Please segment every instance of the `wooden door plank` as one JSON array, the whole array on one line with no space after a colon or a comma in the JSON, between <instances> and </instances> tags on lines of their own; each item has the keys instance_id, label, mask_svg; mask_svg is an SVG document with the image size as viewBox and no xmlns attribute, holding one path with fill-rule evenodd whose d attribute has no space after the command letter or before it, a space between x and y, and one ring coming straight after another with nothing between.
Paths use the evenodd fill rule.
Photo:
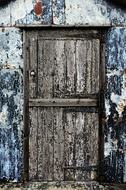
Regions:
<instances>
[{"instance_id":1,"label":"wooden door plank","mask_svg":"<svg viewBox=\"0 0 126 190\"><path fill-rule=\"evenodd\" d=\"M91 116L91 121L89 125L90 129L90 158L89 165L92 165L90 166L94 165L98 166L98 159L99 143L99 122L98 113L92 113ZM91 174L91 180L97 180L98 175L96 171L92 171Z\"/></svg>"},{"instance_id":2,"label":"wooden door plank","mask_svg":"<svg viewBox=\"0 0 126 190\"><path fill-rule=\"evenodd\" d=\"M56 52L55 53L54 71L54 97L57 98L63 98L65 94L65 90L66 76L66 65L65 67L66 63L66 59L64 47L65 46L65 42L62 40L58 40L56 41L55 42L55 47L54 47Z\"/></svg>"},{"instance_id":3,"label":"wooden door plank","mask_svg":"<svg viewBox=\"0 0 126 190\"><path fill-rule=\"evenodd\" d=\"M72 106L77 107L81 106L81 107L85 106L85 107L89 106L90 107L94 107L98 105L98 103L97 99L90 99L84 98L86 99L30 99L29 102L29 106L32 107L34 106L39 107L70 107Z\"/></svg>"},{"instance_id":4,"label":"wooden door plank","mask_svg":"<svg viewBox=\"0 0 126 190\"><path fill-rule=\"evenodd\" d=\"M30 117L29 124L29 128L30 132L29 137L29 178L30 180L37 179L38 173L38 161L37 163L38 157L38 152L37 154L38 145L37 138L38 138L37 134L38 126L38 108L30 108L29 111L29 119Z\"/></svg>"},{"instance_id":5,"label":"wooden door plank","mask_svg":"<svg viewBox=\"0 0 126 190\"><path fill-rule=\"evenodd\" d=\"M72 39L71 40L67 40L65 43L65 47L66 63L66 73L67 77L66 84L67 96L75 95L76 83L75 85L76 75L76 59L75 55L76 41Z\"/></svg>"},{"instance_id":6,"label":"wooden door plank","mask_svg":"<svg viewBox=\"0 0 126 190\"><path fill-rule=\"evenodd\" d=\"M76 63L77 77L76 88L76 92L77 96L79 93L79 95L82 94L87 94L86 83L86 77L87 63L87 59L86 55L87 51L87 41L85 40L77 40L76 47Z\"/></svg>"},{"instance_id":7,"label":"wooden door plank","mask_svg":"<svg viewBox=\"0 0 126 190\"><path fill-rule=\"evenodd\" d=\"M97 94L99 92L100 84L99 85L100 81L99 81L100 79L100 73L98 72L102 72L103 67L100 71L99 69L100 65L100 40L98 39L93 39L92 42L92 79L91 83L92 81L91 89L91 93L93 94Z\"/></svg>"},{"instance_id":8,"label":"wooden door plank","mask_svg":"<svg viewBox=\"0 0 126 190\"><path fill-rule=\"evenodd\" d=\"M72 179L73 180L95 180L96 178L95 172L92 171L94 167L97 168L98 158L98 120L97 122L98 117L98 113L92 113L76 112L72 111L74 112L67 112L65 118L65 169L65 179L68 180Z\"/></svg>"},{"instance_id":9,"label":"wooden door plank","mask_svg":"<svg viewBox=\"0 0 126 190\"><path fill-rule=\"evenodd\" d=\"M39 180L43 180L52 181L54 178L54 162L53 164L54 156L54 143L53 126L53 108L39 108L38 113L38 178Z\"/></svg>"},{"instance_id":10,"label":"wooden door plank","mask_svg":"<svg viewBox=\"0 0 126 190\"><path fill-rule=\"evenodd\" d=\"M87 40L86 43L86 88L87 94L92 94L92 81L95 79L93 78L92 77L92 40ZM97 75L99 74L98 72Z\"/></svg>"},{"instance_id":11,"label":"wooden door plank","mask_svg":"<svg viewBox=\"0 0 126 190\"><path fill-rule=\"evenodd\" d=\"M64 134L63 117L63 108L54 108L54 115L53 119L54 119L53 123L54 127L54 180L57 181L57 180L60 181L64 180L64 172L63 168L64 162Z\"/></svg>"},{"instance_id":12,"label":"wooden door plank","mask_svg":"<svg viewBox=\"0 0 126 190\"><path fill-rule=\"evenodd\" d=\"M38 42L38 56L39 54L38 61L38 96L42 98L52 98L54 95L53 89L54 77L54 72L55 54L55 43L57 43L53 40L42 40Z\"/></svg>"},{"instance_id":13,"label":"wooden door plank","mask_svg":"<svg viewBox=\"0 0 126 190\"><path fill-rule=\"evenodd\" d=\"M64 151L65 157L65 163L64 167L69 166L75 166L76 162L75 157L75 139L76 141L75 134L75 128L76 114L74 113L63 113L65 114L64 117L64 122L65 130L64 128L65 132L64 130L65 135L64 140L65 146L64 144L65 150ZM64 171L65 173L65 180L69 180L70 181L75 180L75 171L72 169L68 169Z\"/></svg>"},{"instance_id":14,"label":"wooden door plank","mask_svg":"<svg viewBox=\"0 0 126 190\"><path fill-rule=\"evenodd\" d=\"M76 54L77 80L77 94L83 94L81 95L88 94L86 95L93 94L97 94L99 91L99 64L100 56L99 49L100 45L99 44L99 40L95 39L97 40L77 40L76 50Z\"/></svg>"},{"instance_id":15,"label":"wooden door plank","mask_svg":"<svg viewBox=\"0 0 126 190\"><path fill-rule=\"evenodd\" d=\"M29 59L29 72L28 70L29 74L29 97L32 98L36 98L37 96L37 68L38 70L37 65L37 58L38 60L37 55L38 57L37 50L37 37L31 36L29 44L30 44L29 53L30 54L29 57L30 61Z\"/></svg>"},{"instance_id":16,"label":"wooden door plank","mask_svg":"<svg viewBox=\"0 0 126 190\"><path fill-rule=\"evenodd\" d=\"M82 168L90 165L88 163L85 155L87 150L87 146L89 141L88 136L89 129L86 130L88 130L86 136L84 136L84 132L85 128L86 128L90 127L85 125L87 125L86 120L85 114L82 112L78 112L76 115L76 125L75 123L76 131L76 167L81 167L79 168L83 167ZM78 169L77 171L76 169L76 180L90 180L90 172L82 169ZM87 138L86 140L84 139Z\"/></svg>"}]
</instances>

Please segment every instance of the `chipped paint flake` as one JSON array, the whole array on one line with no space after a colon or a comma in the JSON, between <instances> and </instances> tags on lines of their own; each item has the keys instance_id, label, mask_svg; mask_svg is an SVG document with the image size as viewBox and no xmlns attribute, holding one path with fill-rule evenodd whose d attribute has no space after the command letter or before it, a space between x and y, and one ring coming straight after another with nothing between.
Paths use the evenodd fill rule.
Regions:
<instances>
[{"instance_id":1,"label":"chipped paint flake","mask_svg":"<svg viewBox=\"0 0 126 190\"><path fill-rule=\"evenodd\" d=\"M12 29L5 29L4 33L1 28L0 31L0 68L21 68L23 67L22 50L22 36L19 29L14 28L10 28Z\"/></svg>"},{"instance_id":2,"label":"chipped paint flake","mask_svg":"<svg viewBox=\"0 0 126 190\"><path fill-rule=\"evenodd\" d=\"M105 169L104 174L108 182L126 182L126 167L125 156L126 144L124 139L126 139L126 104L126 49L126 29L124 28L113 28L108 32L107 39L106 44L107 42L107 71L106 80L107 78L106 100L105 106L106 110L106 116L105 139L105 153L104 151L105 159Z\"/></svg>"},{"instance_id":3,"label":"chipped paint flake","mask_svg":"<svg viewBox=\"0 0 126 190\"><path fill-rule=\"evenodd\" d=\"M124 10L119 7L117 7L113 4L108 1L102 0L78 0L80 1L74 0L24 0L26 1L21 0L17 0L13 2L12 2L7 6L0 8L0 25L4 25L13 26L16 24L27 24L25 25L34 24L55 24L82 25L112 25L110 24L119 25L126 25L126 14L125 10ZM35 4L37 1L37 7L39 2L39 9L37 8L37 13L38 11L39 10L39 15L35 13L36 11ZM41 2L44 8L40 7ZM42 13L44 14L41 14L41 10L43 10Z\"/></svg>"},{"instance_id":4,"label":"chipped paint flake","mask_svg":"<svg viewBox=\"0 0 126 190\"><path fill-rule=\"evenodd\" d=\"M23 66L22 51L22 34L19 29L13 28L8 28L0 31L0 42L1 40L0 47L0 82L1 80L0 87L0 167L1 165L0 172L0 180L5 180L18 181L21 179L22 167L22 142L23 120L23 89L22 76L23 78L22 71Z\"/></svg>"},{"instance_id":5,"label":"chipped paint flake","mask_svg":"<svg viewBox=\"0 0 126 190\"><path fill-rule=\"evenodd\" d=\"M66 24L73 24L96 25L104 25L109 23L109 19L105 19L107 18L103 16L99 9L94 0L78 0L80 1L74 0L65 0L66 10L65 8L66 18Z\"/></svg>"},{"instance_id":6,"label":"chipped paint flake","mask_svg":"<svg viewBox=\"0 0 126 190\"><path fill-rule=\"evenodd\" d=\"M59 24L57 25L64 24L65 24L65 1L63 0L52 0L53 4L52 3L53 13L53 24Z\"/></svg>"}]
</instances>

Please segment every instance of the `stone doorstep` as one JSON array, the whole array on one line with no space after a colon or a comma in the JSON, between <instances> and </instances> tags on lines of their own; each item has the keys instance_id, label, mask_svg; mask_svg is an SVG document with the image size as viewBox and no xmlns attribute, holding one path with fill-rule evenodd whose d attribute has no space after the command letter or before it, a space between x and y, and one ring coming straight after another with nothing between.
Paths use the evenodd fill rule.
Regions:
<instances>
[{"instance_id":1,"label":"stone doorstep","mask_svg":"<svg viewBox=\"0 0 126 190\"><path fill-rule=\"evenodd\" d=\"M112 184L105 184L101 185L97 182L32 182L24 184L10 183L4 183L0 184L0 190L126 190L126 185Z\"/></svg>"},{"instance_id":2,"label":"stone doorstep","mask_svg":"<svg viewBox=\"0 0 126 190\"><path fill-rule=\"evenodd\" d=\"M107 190L104 187L97 182L31 182L23 184L10 183L4 184L4 183L0 185L0 190Z\"/></svg>"}]
</instances>

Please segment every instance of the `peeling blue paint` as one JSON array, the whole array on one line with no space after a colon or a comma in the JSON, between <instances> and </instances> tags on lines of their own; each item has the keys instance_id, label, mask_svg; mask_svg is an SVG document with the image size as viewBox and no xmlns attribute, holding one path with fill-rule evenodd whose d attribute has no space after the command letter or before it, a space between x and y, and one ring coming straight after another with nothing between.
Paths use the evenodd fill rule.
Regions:
<instances>
[{"instance_id":1,"label":"peeling blue paint","mask_svg":"<svg viewBox=\"0 0 126 190\"><path fill-rule=\"evenodd\" d=\"M21 136L22 130L23 130L21 126L22 120L22 110L21 112L23 100L21 88L22 84L22 76L18 71L14 70L2 69L0 72L0 82L1 80L0 87L0 179L9 180L14 180L18 181L21 177L22 167L22 140Z\"/></svg>"},{"instance_id":2,"label":"peeling blue paint","mask_svg":"<svg viewBox=\"0 0 126 190\"><path fill-rule=\"evenodd\" d=\"M105 96L106 98L106 116L105 139L105 164L104 173L105 177L108 182L126 182L126 162L125 164L126 156L126 145L125 141L126 137L126 83L125 79L126 79L125 75L126 75L125 71L126 67L126 29L124 28L113 28L108 32L106 45L107 43L107 55L106 59L107 73L106 77L107 87Z\"/></svg>"},{"instance_id":3,"label":"peeling blue paint","mask_svg":"<svg viewBox=\"0 0 126 190\"><path fill-rule=\"evenodd\" d=\"M41 16L37 16L34 11L34 9L30 10L30 12L26 14L24 18L18 19L16 22L16 24L28 24L26 25L31 24L52 24L52 1L50 0L43 0L42 3L42 10L43 8L42 14ZM33 5L34 7L34 2Z\"/></svg>"},{"instance_id":4,"label":"peeling blue paint","mask_svg":"<svg viewBox=\"0 0 126 190\"><path fill-rule=\"evenodd\" d=\"M53 24L65 24L65 1L63 0L53 0Z\"/></svg>"},{"instance_id":5,"label":"peeling blue paint","mask_svg":"<svg viewBox=\"0 0 126 190\"><path fill-rule=\"evenodd\" d=\"M23 65L22 52L22 33L18 29L10 28L0 32L0 82L0 135L0 180L4 180L19 181L21 180L22 170L22 153L23 149L22 145L23 137L22 139L23 123L23 76L22 69Z\"/></svg>"},{"instance_id":6,"label":"peeling blue paint","mask_svg":"<svg viewBox=\"0 0 126 190\"><path fill-rule=\"evenodd\" d=\"M98 26L111 25L122 26L126 25L126 13L125 9L123 9L115 5L111 2L107 0L83 0L79 1L75 0L41 0L43 5L43 15L41 16L37 16L34 12L34 8L35 0L23 0L25 1L18 0L14 0L16 1L12 2L7 6L0 8L0 25L3 26L14 26L18 24L28 25L33 24L56 24L77 25L89 25Z\"/></svg>"}]
</instances>

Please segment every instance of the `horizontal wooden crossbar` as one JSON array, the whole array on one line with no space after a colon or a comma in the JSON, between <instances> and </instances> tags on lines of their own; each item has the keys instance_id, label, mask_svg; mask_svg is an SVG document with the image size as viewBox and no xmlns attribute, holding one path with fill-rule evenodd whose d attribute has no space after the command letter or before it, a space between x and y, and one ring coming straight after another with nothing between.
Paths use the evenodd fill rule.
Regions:
<instances>
[{"instance_id":1,"label":"horizontal wooden crossbar","mask_svg":"<svg viewBox=\"0 0 126 190\"><path fill-rule=\"evenodd\" d=\"M98 106L98 102L97 99L90 99L87 98L83 99L30 99L29 102L29 106L32 107L73 107L71 106L75 107L79 107L77 106L82 107L87 107L89 106L94 107Z\"/></svg>"}]
</instances>

